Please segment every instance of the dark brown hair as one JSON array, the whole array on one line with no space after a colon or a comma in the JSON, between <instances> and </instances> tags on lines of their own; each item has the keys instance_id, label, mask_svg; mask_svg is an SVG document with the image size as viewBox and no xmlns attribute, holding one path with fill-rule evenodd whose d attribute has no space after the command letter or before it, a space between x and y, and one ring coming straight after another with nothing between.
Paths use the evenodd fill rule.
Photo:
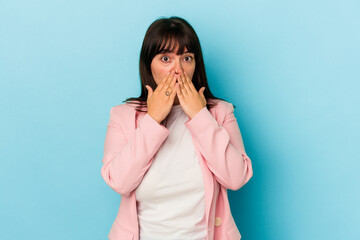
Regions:
<instances>
[{"instance_id":1,"label":"dark brown hair","mask_svg":"<svg viewBox=\"0 0 360 240\"><path fill-rule=\"evenodd\" d=\"M150 25L145 35L140 54L139 66L141 85L141 93L139 97L131 97L123 101L133 104L137 104L136 111L147 112L140 110L144 107L147 107L147 100L148 92L145 86L148 85L154 90L156 89L157 85L153 78L151 70L151 62L155 56L165 50L169 50L173 51L176 46L179 46L176 54L183 54L186 46L188 51L194 53L195 61L196 65L192 80L193 84L198 92L201 87L205 87L204 94L207 101L206 107L209 109L216 105L216 103L210 103L208 99L223 99L215 97L211 92L209 87L207 81L203 57L199 40L197 35L191 25L185 20L179 17L173 16L174 17L167 18L163 17L156 20Z\"/></svg>"}]
</instances>

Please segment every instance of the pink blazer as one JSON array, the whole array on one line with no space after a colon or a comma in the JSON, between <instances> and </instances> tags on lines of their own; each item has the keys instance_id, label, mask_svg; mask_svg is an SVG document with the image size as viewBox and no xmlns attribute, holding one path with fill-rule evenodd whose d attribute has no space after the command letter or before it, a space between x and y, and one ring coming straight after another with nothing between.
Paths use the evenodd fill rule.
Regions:
<instances>
[{"instance_id":1,"label":"pink blazer","mask_svg":"<svg viewBox=\"0 0 360 240\"><path fill-rule=\"evenodd\" d=\"M241 235L235 223L230 210L227 193L227 189L237 190L247 183L253 174L251 161L245 151L240 131L234 113L233 104L217 99L207 100L218 102L217 106L209 110L204 106L193 118L184 123L191 134L202 171L205 189L206 219L208 230L208 240L241 240ZM102 163L101 174L106 183L115 191L121 195L121 200L118 212L115 220L108 235L109 240L139 240L139 227L138 223L135 190L141 182L144 176L151 165L154 156L169 134L169 130L157 122L147 113L136 114L135 106L125 103L111 108L109 122L107 126Z\"/></svg>"}]
</instances>

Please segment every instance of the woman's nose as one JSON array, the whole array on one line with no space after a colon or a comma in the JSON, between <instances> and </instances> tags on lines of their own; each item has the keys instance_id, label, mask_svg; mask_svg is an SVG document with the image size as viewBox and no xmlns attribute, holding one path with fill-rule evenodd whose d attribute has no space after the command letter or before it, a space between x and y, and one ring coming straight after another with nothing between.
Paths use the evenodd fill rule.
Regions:
<instances>
[{"instance_id":1,"label":"woman's nose","mask_svg":"<svg viewBox=\"0 0 360 240\"><path fill-rule=\"evenodd\" d=\"M181 61L178 59L175 60L175 64L174 69L176 74L180 74L181 70L182 72L182 68Z\"/></svg>"}]
</instances>

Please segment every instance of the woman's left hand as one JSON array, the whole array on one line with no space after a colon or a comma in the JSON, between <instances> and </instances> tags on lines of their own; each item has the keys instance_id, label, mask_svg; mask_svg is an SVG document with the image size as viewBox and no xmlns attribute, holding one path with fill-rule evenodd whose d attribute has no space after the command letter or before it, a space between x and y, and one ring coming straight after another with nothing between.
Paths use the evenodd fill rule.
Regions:
<instances>
[{"instance_id":1,"label":"woman's left hand","mask_svg":"<svg viewBox=\"0 0 360 240\"><path fill-rule=\"evenodd\" d=\"M178 82L180 87L178 88L177 89L177 95L179 99L180 104L182 108L189 118L192 119L202 108L206 106L207 103L203 93L205 89L205 87L200 88L198 93L197 91L193 84L191 80L185 72L181 71L180 76L178 76Z\"/></svg>"}]
</instances>

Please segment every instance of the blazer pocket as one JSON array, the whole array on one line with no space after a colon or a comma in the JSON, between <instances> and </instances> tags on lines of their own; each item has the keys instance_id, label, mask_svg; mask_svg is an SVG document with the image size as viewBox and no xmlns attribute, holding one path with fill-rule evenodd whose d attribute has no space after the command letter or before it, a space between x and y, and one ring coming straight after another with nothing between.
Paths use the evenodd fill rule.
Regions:
<instances>
[{"instance_id":1,"label":"blazer pocket","mask_svg":"<svg viewBox=\"0 0 360 240\"><path fill-rule=\"evenodd\" d=\"M233 225L233 226L226 230L227 234L229 238L229 240L239 240L241 239L241 235L239 231L236 226L237 225Z\"/></svg>"},{"instance_id":2,"label":"blazer pocket","mask_svg":"<svg viewBox=\"0 0 360 240\"><path fill-rule=\"evenodd\" d=\"M115 221L113 227L112 227L108 236L109 240L133 240L134 238L134 234L130 231L126 229L120 225Z\"/></svg>"}]
</instances>

